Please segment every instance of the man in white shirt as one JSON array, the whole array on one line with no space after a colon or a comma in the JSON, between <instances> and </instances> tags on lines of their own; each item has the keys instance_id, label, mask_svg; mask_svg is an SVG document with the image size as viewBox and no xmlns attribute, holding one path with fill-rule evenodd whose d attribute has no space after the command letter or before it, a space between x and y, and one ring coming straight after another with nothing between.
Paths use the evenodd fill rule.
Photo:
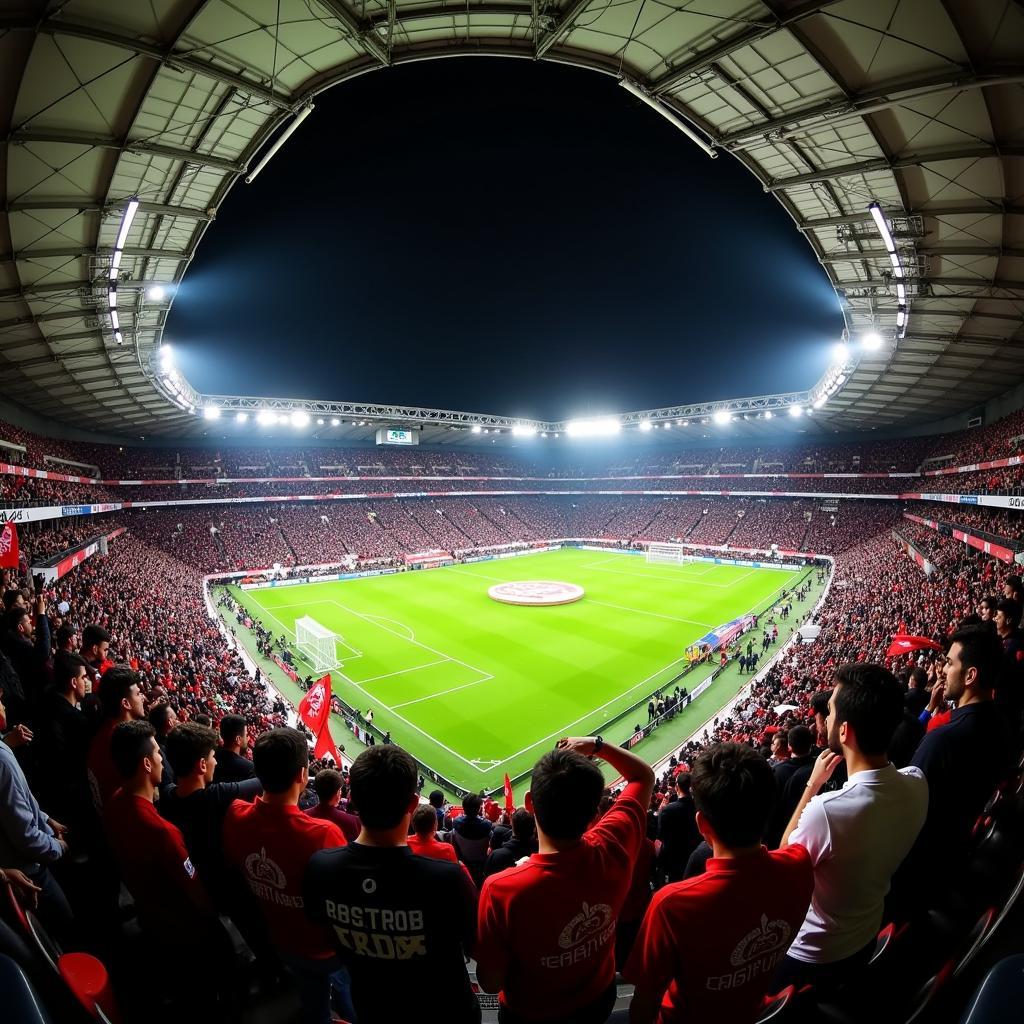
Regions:
<instances>
[{"instance_id":1,"label":"man in white shirt","mask_svg":"<svg viewBox=\"0 0 1024 1024\"><path fill-rule=\"evenodd\" d=\"M927 818L928 788L922 772L913 766L898 771L888 760L887 747L903 715L903 692L895 677L881 666L862 663L838 667L826 722L828 747L817 759L803 795L783 835L781 846L798 843L810 853L815 875L814 894L805 920L776 977L777 986L812 983L819 992L835 987L857 973L871 957L893 874L908 853ZM841 790L817 795L840 761L845 761L849 779Z\"/></svg>"}]
</instances>

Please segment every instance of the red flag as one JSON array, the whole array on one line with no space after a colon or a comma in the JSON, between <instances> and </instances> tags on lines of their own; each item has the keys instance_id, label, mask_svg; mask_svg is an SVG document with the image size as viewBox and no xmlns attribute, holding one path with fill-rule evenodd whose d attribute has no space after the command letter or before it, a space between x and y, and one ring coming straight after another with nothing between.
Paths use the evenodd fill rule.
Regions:
<instances>
[{"instance_id":1,"label":"red flag","mask_svg":"<svg viewBox=\"0 0 1024 1024\"><path fill-rule=\"evenodd\" d=\"M505 773L504 780L505 810L511 814L515 809L513 789L511 782L507 773Z\"/></svg>"},{"instance_id":2,"label":"red flag","mask_svg":"<svg viewBox=\"0 0 1024 1024\"><path fill-rule=\"evenodd\" d=\"M340 768L341 760L329 730L331 679L329 674L313 683L300 703L298 709L299 718L315 736L314 758L329 756Z\"/></svg>"},{"instance_id":3,"label":"red flag","mask_svg":"<svg viewBox=\"0 0 1024 1024\"><path fill-rule=\"evenodd\" d=\"M0 535L0 568L12 568L17 569L19 564L19 548L16 528L14 523L8 522L4 526Z\"/></svg>"},{"instance_id":4,"label":"red flag","mask_svg":"<svg viewBox=\"0 0 1024 1024\"><path fill-rule=\"evenodd\" d=\"M916 650L927 649L942 651L944 646L926 637L897 633L893 637L889 648L886 653L887 658L895 657L909 653Z\"/></svg>"}]
</instances>

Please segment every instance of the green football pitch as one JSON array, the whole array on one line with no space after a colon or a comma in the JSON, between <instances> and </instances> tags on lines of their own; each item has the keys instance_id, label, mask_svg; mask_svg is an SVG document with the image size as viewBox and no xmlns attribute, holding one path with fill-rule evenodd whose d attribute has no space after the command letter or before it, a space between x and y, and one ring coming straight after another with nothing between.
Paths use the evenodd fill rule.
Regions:
<instances>
[{"instance_id":1,"label":"green football pitch","mask_svg":"<svg viewBox=\"0 0 1024 1024\"><path fill-rule=\"evenodd\" d=\"M673 680L686 665L684 649L712 629L748 612L766 610L802 573L703 562L649 566L642 557L615 551L564 549L546 553L399 574L233 593L273 632L294 638L295 619L308 615L339 635L339 668L331 671L333 687L345 703L364 712L373 708L375 725L452 783L471 790L500 788L504 774L521 775L562 735L595 733L639 701L645 706L635 719L645 722L647 697ZM519 580L552 580L580 584L586 596L574 604L550 607L518 607L495 602L486 593L492 584ZM701 697L689 709L700 715Z\"/></svg>"}]
</instances>

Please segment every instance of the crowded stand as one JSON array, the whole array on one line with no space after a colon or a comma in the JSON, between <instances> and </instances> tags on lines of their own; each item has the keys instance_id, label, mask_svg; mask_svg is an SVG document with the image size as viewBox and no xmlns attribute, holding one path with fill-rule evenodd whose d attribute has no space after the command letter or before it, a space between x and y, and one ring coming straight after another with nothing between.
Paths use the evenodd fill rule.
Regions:
<instances>
[{"instance_id":1,"label":"crowded stand","mask_svg":"<svg viewBox=\"0 0 1024 1024\"><path fill-rule=\"evenodd\" d=\"M1024 883L1019 767L1024 684L1023 585L1010 567L902 514L906 511L1015 539L1021 534L1016 511L920 502L706 496L508 495L139 508L20 525L20 569L4 572L0 675L0 879L13 912L0 911L0 951L24 968L57 1020L79 1020L72 982L48 984L38 941L97 958L110 1020L257 1019L374 1024L412 1015L426 992L444 991L445 1018L476 1024L485 993L499 993L502 1022L601 1024L622 995L635 1022L721 1019L749 1023L780 1006L792 1021L904 1021L970 962ZM565 738L534 767L528 806L503 810L492 797L428 795L419 765L387 736L344 765L310 758L311 741L288 703L238 645L243 629L256 637L258 654L288 662L287 644L225 595L218 623L204 601L205 573L381 560L399 568L415 552L532 544L564 536L637 544L657 540L832 554L721 654L751 674L750 686L654 770L631 751L594 737ZM253 448L230 466L274 473L410 468L407 453L367 453L363 464L339 448L313 462L294 453ZM95 555L46 587L30 578L28 566L117 527L107 553ZM512 459L462 452L415 466L508 472ZM123 456L126 470L193 468L176 449ZM690 694L670 691L651 699L648 723L671 722ZM928 577L895 540L894 530L935 567ZM566 953L564 925L576 926L588 955ZM829 472L856 453L802 456ZM723 449L714 468L737 472L742 454ZM951 882L929 853L963 866ZM895 450L894 462L921 457L917 442ZM202 935L201 963L181 959ZM594 762L604 760L617 780L611 787ZM748 463L761 468L777 455L766 450ZM75 453L99 460L101 446Z\"/></svg>"}]
</instances>

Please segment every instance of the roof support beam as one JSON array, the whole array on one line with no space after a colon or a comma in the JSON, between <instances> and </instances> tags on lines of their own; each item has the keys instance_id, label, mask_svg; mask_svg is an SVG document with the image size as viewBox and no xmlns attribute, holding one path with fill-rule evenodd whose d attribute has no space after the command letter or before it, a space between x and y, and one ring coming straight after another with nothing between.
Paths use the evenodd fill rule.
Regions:
<instances>
[{"instance_id":1,"label":"roof support beam","mask_svg":"<svg viewBox=\"0 0 1024 1024\"><path fill-rule=\"evenodd\" d=\"M920 255L936 257L951 256L973 256L1019 258L1024 258L1024 249L1008 247L949 244L939 244L928 247L916 245L915 252ZM853 262L866 259L875 259L889 262L889 252L884 249L866 249L859 251L852 250L844 253L829 253L820 258L820 263L827 264Z\"/></svg>"},{"instance_id":2,"label":"roof support beam","mask_svg":"<svg viewBox=\"0 0 1024 1024\"><path fill-rule=\"evenodd\" d=\"M51 283L27 284L17 288L0 290L0 300L17 300L33 295L41 295L65 292L69 293L76 292L92 287L92 282L85 280L76 280L67 282Z\"/></svg>"},{"instance_id":3,"label":"roof support beam","mask_svg":"<svg viewBox=\"0 0 1024 1024\"><path fill-rule=\"evenodd\" d=\"M18 262L35 259L98 256L110 256L113 250L108 247L93 249L75 246L71 247L44 249L26 249L0 255L0 263L11 262ZM191 252L179 250L127 247L122 250L124 257L141 257L159 259L173 259L185 262L193 257Z\"/></svg>"},{"instance_id":4,"label":"roof support beam","mask_svg":"<svg viewBox=\"0 0 1024 1024\"><path fill-rule=\"evenodd\" d=\"M372 23L361 21L357 15L341 0L319 0L341 23L349 34L362 48L366 52L376 59L383 65L390 65L391 61L388 50L375 34Z\"/></svg>"},{"instance_id":5,"label":"roof support beam","mask_svg":"<svg viewBox=\"0 0 1024 1024\"><path fill-rule=\"evenodd\" d=\"M671 90L686 79L699 73L718 61L736 51L782 29L819 13L838 0L813 0L793 9L783 16L764 22L756 22L740 32L696 54L684 62L675 66L650 84L651 92L657 95Z\"/></svg>"},{"instance_id":6,"label":"roof support beam","mask_svg":"<svg viewBox=\"0 0 1024 1024\"><path fill-rule=\"evenodd\" d=\"M570 0L569 5L560 13L551 29L539 38L535 50L535 55L538 59L543 57L547 52L570 27L589 5L592 0Z\"/></svg>"},{"instance_id":7,"label":"roof support beam","mask_svg":"<svg viewBox=\"0 0 1024 1024\"><path fill-rule=\"evenodd\" d=\"M941 207L932 209L924 207L909 210L904 213L892 211L892 215L898 219L904 217L929 217L940 218L946 216L983 216L987 215L1000 216L1024 215L1024 206L1013 204L1012 200L999 199L986 204L969 203L958 206ZM871 214L866 210L848 215L811 219L799 224L799 231L809 231L838 226L872 222Z\"/></svg>"},{"instance_id":8,"label":"roof support beam","mask_svg":"<svg viewBox=\"0 0 1024 1024\"><path fill-rule=\"evenodd\" d=\"M934 76L911 83L903 83L885 86L853 96L832 100L726 133L720 138L724 148L744 148L748 144L762 144L766 137L776 132L799 127L805 129L818 122L833 124L840 123L844 116L861 117L912 101L923 96L955 90L964 90L1002 85L1020 84L1024 79L1020 65L1004 70L998 69L988 74L977 74L966 70L959 76Z\"/></svg>"},{"instance_id":9,"label":"roof support beam","mask_svg":"<svg viewBox=\"0 0 1024 1024\"><path fill-rule=\"evenodd\" d=\"M203 166L212 167L239 174L247 168L245 164L225 158L181 148L152 143L143 140L126 142L112 137L65 131L38 131L30 129L21 129L12 133L8 140L8 144L54 143L118 150L144 155L152 155Z\"/></svg>"},{"instance_id":10,"label":"roof support beam","mask_svg":"<svg viewBox=\"0 0 1024 1024\"><path fill-rule=\"evenodd\" d=\"M173 51L145 41L138 37L124 36L102 28L60 19L48 19L41 22L25 18L22 22L0 23L0 27L30 31L51 35L63 35L94 41L132 52L171 68L181 68L229 85L279 109L291 110L296 100L288 93L281 93L249 79L239 72L204 61L187 53L177 54Z\"/></svg>"},{"instance_id":11,"label":"roof support beam","mask_svg":"<svg viewBox=\"0 0 1024 1024\"><path fill-rule=\"evenodd\" d=\"M799 185L833 180L840 177L910 167L951 160L974 160L997 157L1015 157L1024 156L1024 146L975 146L956 149L940 149L894 158L881 157L804 173L770 181L764 186L766 192L773 192Z\"/></svg>"},{"instance_id":12,"label":"roof support beam","mask_svg":"<svg viewBox=\"0 0 1024 1024\"><path fill-rule=\"evenodd\" d=\"M8 212L43 211L49 210L56 211L66 210L84 213L103 213L123 210L127 205L127 199L105 205L98 203L69 199L65 200L46 199L42 200L20 200L9 203L7 207ZM139 205L139 212L202 221L210 221L214 219L215 213L212 208L210 210L141 201Z\"/></svg>"}]
</instances>

